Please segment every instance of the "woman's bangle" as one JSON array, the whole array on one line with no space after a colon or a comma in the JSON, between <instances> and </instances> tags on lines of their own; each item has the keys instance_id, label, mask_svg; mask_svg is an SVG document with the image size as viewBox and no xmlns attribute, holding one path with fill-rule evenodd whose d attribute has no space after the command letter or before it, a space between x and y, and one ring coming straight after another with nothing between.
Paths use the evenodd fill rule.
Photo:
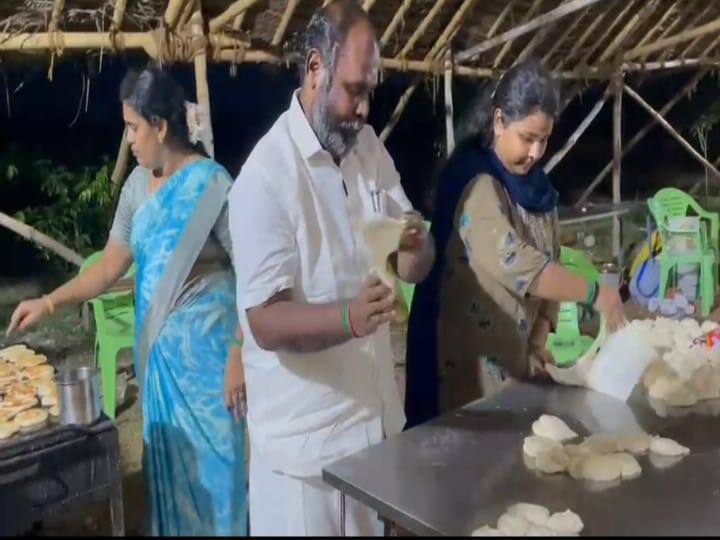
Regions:
<instances>
[{"instance_id":1,"label":"woman's bangle","mask_svg":"<svg viewBox=\"0 0 720 540\"><path fill-rule=\"evenodd\" d=\"M599 294L599 285L597 281L593 279L588 281L588 290L586 298L584 303L589 306L594 306L597 301Z\"/></svg>"},{"instance_id":2,"label":"woman's bangle","mask_svg":"<svg viewBox=\"0 0 720 540\"><path fill-rule=\"evenodd\" d=\"M47 308L48 312L49 315L53 315L55 311L55 307L52 301L49 296L50 295L43 295L42 297Z\"/></svg>"},{"instance_id":3,"label":"woman's bangle","mask_svg":"<svg viewBox=\"0 0 720 540\"><path fill-rule=\"evenodd\" d=\"M341 317L343 329L345 333L348 337L355 337L350 321L349 310L349 303L345 302L341 308Z\"/></svg>"}]
</instances>

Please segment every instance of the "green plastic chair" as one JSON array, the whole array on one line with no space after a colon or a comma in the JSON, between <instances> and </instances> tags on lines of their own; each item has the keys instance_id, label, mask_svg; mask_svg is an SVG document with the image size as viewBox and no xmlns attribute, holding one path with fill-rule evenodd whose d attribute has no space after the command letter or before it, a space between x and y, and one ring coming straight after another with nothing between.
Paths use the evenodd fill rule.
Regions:
<instances>
[{"instance_id":1,"label":"green plastic chair","mask_svg":"<svg viewBox=\"0 0 720 540\"><path fill-rule=\"evenodd\" d=\"M691 264L699 266L699 277L701 314L706 317L712 309L718 280L717 261L720 218L717 213L705 211L691 196L676 188L664 188L657 192L654 197L648 199L648 206L657 226L663 248L659 255L661 276L658 294L658 299L665 299L671 276L676 275L677 265ZM673 229L669 219L696 216L700 218L700 226L698 231L689 231ZM695 247L694 251L684 254L673 254L670 249L672 237L686 237Z\"/></svg>"},{"instance_id":2,"label":"green plastic chair","mask_svg":"<svg viewBox=\"0 0 720 540\"><path fill-rule=\"evenodd\" d=\"M593 345L594 338L580 334L579 324L579 312L577 303L571 302L562 302L559 309L558 320L555 332L548 335L546 347L553 355L556 365L563 366L573 363ZM579 274L588 279L599 279L599 273L590 260L580 251L562 246L560 256L560 263L569 270Z\"/></svg>"},{"instance_id":3,"label":"green plastic chair","mask_svg":"<svg viewBox=\"0 0 720 540\"><path fill-rule=\"evenodd\" d=\"M103 410L108 417L115 418L117 398L117 356L121 350L134 347L135 308L133 292L129 292L115 292L103 294L89 301L93 311L96 329L96 335L94 352L96 365L100 367L103 401ZM96 252L87 258L83 263L80 269L79 274L99 261L102 256L102 252ZM134 263L124 277L133 278L136 270Z\"/></svg>"}]
</instances>

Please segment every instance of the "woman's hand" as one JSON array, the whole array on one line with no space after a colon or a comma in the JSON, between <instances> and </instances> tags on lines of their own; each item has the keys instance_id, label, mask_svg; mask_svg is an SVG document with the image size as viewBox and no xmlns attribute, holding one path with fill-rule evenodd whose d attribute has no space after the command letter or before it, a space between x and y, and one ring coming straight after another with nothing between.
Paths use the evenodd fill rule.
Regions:
<instances>
[{"instance_id":1,"label":"woman's hand","mask_svg":"<svg viewBox=\"0 0 720 540\"><path fill-rule=\"evenodd\" d=\"M606 325L607 331L611 333L619 329L627 324L627 320L624 313L622 300L617 289L603 284L599 285L599 294L594 306L595 310L605 315Z\"/></svg>"},{"instance_id":2,"label":"woman's hand","mask_svg":"<svg viewBox=\"0 0 720 540\"><path fill-rule=\"evenodd\" d=\"M247 415L247 402L244 369L242 362L242 352L241 348L242 338L242 330L238 327L236 334L238 337L238 343L232 345L229 350L225 373L224 384L224 398L226 407L236 420L239 421Z\"/></svg>"},{"instance_id":3,"label":"woman's hand","mask_svg":"<svg viewBox=\"0 0 720 540\"><path fill-rule=\"evenodd\" d=\"M35 298L37 299L26 300L20 303L14 311L11 317L10 322L6 331L6 336L17 330L24 331L36 324L51 314L50 302L45 298Z\"/></svg>"}]
</instances>

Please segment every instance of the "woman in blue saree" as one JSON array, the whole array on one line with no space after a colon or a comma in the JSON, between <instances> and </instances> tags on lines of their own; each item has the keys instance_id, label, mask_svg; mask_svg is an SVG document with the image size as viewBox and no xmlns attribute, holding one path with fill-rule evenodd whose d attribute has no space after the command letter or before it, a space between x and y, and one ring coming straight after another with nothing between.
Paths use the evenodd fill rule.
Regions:
<instances>
[{"instance_id":1,"label":"woman in blue saree","mask_svg":"<svg viewBox=\"0 0 720 540\"><path fill-rule=\"evenodd\" d=\"M246 535L247 513L244 456L244 428L237 412L244 386L235 302L234 278L231 265L226 196L232 182L226 171L195 147L203 131L196 122L188 129L188 112L181 88L166 73L153 69L126 77L120 91L129 144L140 166L133 171L122 190L110 236L100 262L48 295L21 303L13 314L8 331L23 330L61 306L81 302L104 292L124 274L133 262L137 265L135 367L141 393L143 417L143 463L148 499L148 535Z\"/></svg>"}]
</instances>

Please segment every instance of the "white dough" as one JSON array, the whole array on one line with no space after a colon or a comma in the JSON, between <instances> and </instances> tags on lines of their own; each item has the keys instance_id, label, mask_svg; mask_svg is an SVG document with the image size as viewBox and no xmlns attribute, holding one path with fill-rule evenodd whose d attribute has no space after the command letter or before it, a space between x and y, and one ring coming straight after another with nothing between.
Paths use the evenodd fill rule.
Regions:
<instances>
[{"instance_id":1,"label":"white dough","mask_svg":"<svg viewBox=\"0 0 720 540\"><path fill-rule=\"evenodd\" d=\"M583 467L584 463L588 456L570 456L570 462L568 468L568 472L571 477L576 480L581 480L583 475Z\"/></svg>"},{"instance_id":2,"label":"white dough","mask_svg":"<svg viewBox=\"0 0 720 540\"><path fill-rule=\"evenodd\" d=\"M554 448L561 448L560 443L549 439L533 435L525 438L523 445L523 452L530 457L537 458L538 454L544 451Z\"/></svg>"},{"instance_id":3,"label":"white dough","mask_svg":"<svg viewBox=\"0 0 720 540\"><path fill-rule=\"evenodd\" d=\"M635 455L643 455L647 453L649 449L651 438L647 433L638 433L636 434L622 436L618 438L618 450Z\"/></svg>"},{"instance_id":4,"label":"white dough","mask_svg":"<svg viewBox=\"0 0 720 540\"><path fill-rule=\"evenodd\" d=\"M561 446L558 448L553 448L540 452L535 459L536 468L541 472L548 474L556 474L566 471L570 461L568 455Z\"/></svg>"},{"instance_id":5,"label":"white dough","mask_svg":"<svg viewBox=\"0 0 720 540\"><path fill-rule=\"evenodd\" d=\"M615 458L620 462L622 479L625 480L632 479L638 477L642 472L641 466L635 457L628 453L619 453L615 454Z\"/></svg>"},{"instance_id":6,"label":"white dough","mask_svg":"<svg viewBox=\"0 0 720 540\"><path fill-rule=\"evenodd\" d=\"M531 537L554 536L558 536L556 532L546 527L534 525L533 524L528 531L526 536Z\"/></svg>"},{"instance_id":7,"label":"white dough","mask_svg":"<svg viewBox=\"0 0 720 540\"><path fill-rule=\"evenodd\" d=\"M544 526L550 516L550 512L548 508L539 505L526 503L518 503L507 509L507 514L514 515L522 518L526 521L534 525Z\"/></svg>"},{"instance_id":8,"label":"white dough","mask_svg":"<svg viewBox=\"0 0 720 540\"><path fill-rule=\"evenodd\" d=\"M530 523L520 516L506 513L499 518L497 525L498 530L505 536L525 536L530 528Z\"/></svg>"},{"instance_id":9,"label":"white dough","mask_svg":"<svg viewBox=\"0 0 720 540\"><path fill-rule=\"evenodd\" d=\"M650 451L655 454L662 456L674 457L679 456L683 456L689 454L690 450L671 439L659 437L653 437L650 444Z\"/></svg>"},{"instance_id":10,"label":"white dough","mask_svg":"<svg viewBox=\"0 0 720 540\"><path fill-rule=\"evenodd\" d=\"M677 376L660 376L653 384L649 390L650 397L666 403L667 405L677 407L689 407L697 404L697 398L684 381Z\"/></svg>"},{"instance_id":11,"label":"white dough","mask_svg":"<svg viewBox=\"0 0 720 540\"><path fill-rule=\"evenodd\" d=\"M610 482L616 480L621 477L622 471L621 462L612 454L596 454L585 458L582 464L582 478L586 480L601 482Z\"/></svg>"},{"instance_id":12,"label":"white dough","mask_svg":"<svg viewBox=\"0 0 720 540\"><path fill-rule=\"evenodd\" d=\"M498 529L487 526L483 526L473 531L471 535L473 537L502 537L503 535Z\"/></svg>"},{"instance_id":13,"label":"white dough","mask_svg":"<svg viewBox=\"0 0 720 540\"><path fill-rule=\"evenodd\" d=\"M690 379L689 387L699 401L716 399L720 398L720 370L707 364L694 371Z\"/></svg>"},{"instance_id":14,"label":"white dough","mask_svg":"<svg viewBox=\"0 0 720 540\"><path fill-rule=\"evenodd\" d=\"M568 444L563 446L563 448L568 456L572 458L577 457L590 455L592 452L590 448L577 444Z\"/></svg>"},{"instance_id":15,"label":"white dough","mask_svg":"<svg viewBox=\"0 0 720 540\"><path fill-rule=\"evenodd\" d=\"M366 226L364 233L366 246L368 253L370 271L375 273L383 282L388 288L394 288L395 282L395 278L388 270L388 257L398 249L399 244L405 225L402 220L387 218L370 221Z\"/></svg>"},{"instance_id":16,"label":"white dough","mask_svg":"<svg viewBox=\"0 0 720 540\"><path fill-rule=\"evenodd\" d=\"M584 525L580 517L569 509L562 513L558 512L552 515L548 520L546 526L561 535L577 535L583 530Z\"/></svg>"},{"instance_id":17,"label":"white dough","mask_svg":"<svg viewBox=\"0 0 720 540\"><path fill-rule=\"evenodd\" d=\"M579 437L577 433L570 429L564 421L557 417L549 415L542 415L539 419L534 422L532 426L532 430L535 435L561 442Z\"/></svg>"},{"instance_id":18,"label":"white dough","mask_svg":"<svg viewBox=\"0 0 720 540\"><path fill-rule=\"evenodd\" d=\"M592 454L609 454L616 453L619 449L619 442L618 437L606 434L593 434L588 437L581 443L581 447L585 448Z\"/></svg>"}]
</instances>

